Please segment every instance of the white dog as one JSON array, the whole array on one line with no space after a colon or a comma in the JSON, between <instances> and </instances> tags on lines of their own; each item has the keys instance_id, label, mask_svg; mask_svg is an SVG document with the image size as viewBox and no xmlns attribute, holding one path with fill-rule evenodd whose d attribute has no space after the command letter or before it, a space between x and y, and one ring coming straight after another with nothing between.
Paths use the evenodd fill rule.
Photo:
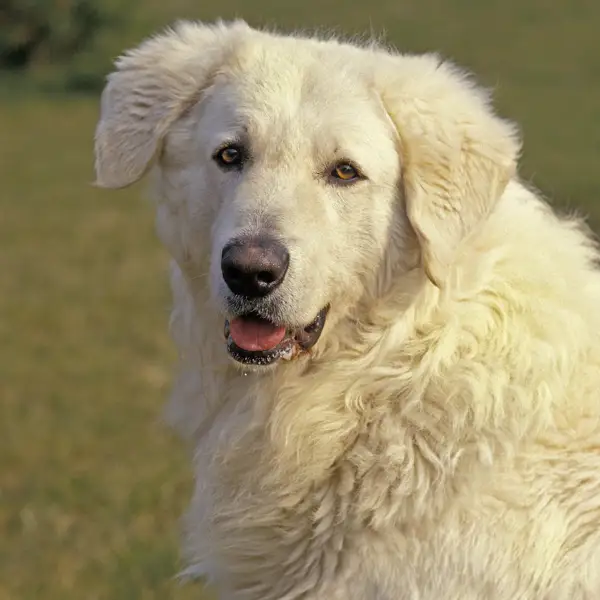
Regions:
<instances>
[{"instance_id":1,"label":"white dog","mask_svg":"<svg viewBox=\"0 0 600 600\"><path fill-rule=\"evenodd\" d=\"M600 277L592 238L578 221L560 218L515 175L520 143L514 126L494 115L487 98L460 70L434 56L398 55L383 48L262 32L238 22L213 25L183 23L122 56L106 86L96 137L97 183L107 189L127 186L152 170L159 234L173 258L173 334L182 358L169 413L193 444L197 486L186 523L189 572L207 577L226 600L597 600L600 596Z\"/></svg>"}]
</instances>

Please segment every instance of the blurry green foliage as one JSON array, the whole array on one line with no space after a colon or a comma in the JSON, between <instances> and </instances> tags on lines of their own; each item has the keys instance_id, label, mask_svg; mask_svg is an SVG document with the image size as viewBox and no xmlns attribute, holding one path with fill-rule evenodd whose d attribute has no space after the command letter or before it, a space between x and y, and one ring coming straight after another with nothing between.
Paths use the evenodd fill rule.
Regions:
<instances>
[{"instance_id":1,"label":"blurry green foliage","mask_svg":"<svg viewBox=\"0 0 600 600\"><path fill-rule=\"evenodd\" d=\"M90 46L99 32L114 20L114 16L109 14L99 0L3 0L0 4L0 69L17 70L26 70L37 65L68 62Z\"/></svg>"}]
</instances>

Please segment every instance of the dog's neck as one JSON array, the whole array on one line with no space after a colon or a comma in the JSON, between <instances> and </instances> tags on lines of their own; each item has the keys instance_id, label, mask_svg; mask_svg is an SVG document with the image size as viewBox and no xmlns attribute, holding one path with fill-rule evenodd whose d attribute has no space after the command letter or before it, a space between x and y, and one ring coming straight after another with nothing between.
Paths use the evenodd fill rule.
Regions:
<instances>
[{"instance_id":1,"label":"dog's neck","mask_svg":"<svg viewBox=\"0 0 600 600\"><path fill-rule=\"evenodd\" d=\"M401 428L393 433L399 445L411 452L416 448L438 478L453 468L467 441L462 432L472 430L472 406L467 396L451 400L438 396L436 378L446 376L448 357L457 350L448 346L457 343L461 333L446 328L449 307L443 308L443 293L425 280L422 274L413 271L387 290L385 296L333 322L313 353L294 362L282 364L264 374L245 373L226 358L222 336L217 324L219 317L211 306L208 292L197 285L190 291L191 282L181 272L174 274L175 309L172 322L173 335L181 353L181 369L171 403L171 420L197 445L218 421L220 411L238 412L237 429L224 436L227 450L250 445L241 441L246 435L257 435L277 467L271 473L307 484L316 481L346 454L364 443L372 428L382 428L391 413ZM362 449L364 461L370 452L374 457L377 448ZM431 347L434 339L440 340L440 345ZM414 455L407 464L414 464Z\"/></svg>"}]
</instances>

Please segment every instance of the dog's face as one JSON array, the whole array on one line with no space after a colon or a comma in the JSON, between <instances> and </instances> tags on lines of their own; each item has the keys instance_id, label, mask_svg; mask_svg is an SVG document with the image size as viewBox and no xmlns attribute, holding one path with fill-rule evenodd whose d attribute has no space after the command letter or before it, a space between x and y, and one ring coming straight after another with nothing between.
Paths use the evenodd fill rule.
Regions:
<instances>
[{"instance_id":1,"label":"dog's face","mask_svg":"<svg viewBox=\"0 0 600 600\"><path fill-rule=\"evenodd\" d=\"M317 343L328 318L341 318L364 294L375 296L396 271L413 267L421 256L424 270L438 285L460 240L486 216L510 176L517 147L510 128L490 114L481 98L451 68L442 69L432 57L403 59L380 52L325 42L271 36L239 25L213 28L189 26L151 41L124 58L103 95L103 115L97 132L97 168L100 184L117 188L137 180L160 151L158 163L163 239L190 278L206 279L212 300L222 316L227 348L233 359L244 364L269 365L308 350Z\"/></svg>"},{"instance_id":2,"label":"dog's face","mask_svg":"<svg viewBox=\"0 0 600 600\"><path fill-rule=\"evenodd\" d=\"M233 357L245 363L268 364L314 346L329 313L359 294L380 266L398 202L400 161L395 130L380 101L343 59L339 65L324 61L317 50L299 65L292 46L240 59L240 63L220 73L202 101L168 136L167 147L183 157L174 178L184 180L192 191L200 177L209 193L195 200L212 205L211 217L198 225L202 228L197 234L211 239L209 280L213 298L226 320L228 347ZM187 134L191 125L195 135Z\"/></svg>"}]
</instances>

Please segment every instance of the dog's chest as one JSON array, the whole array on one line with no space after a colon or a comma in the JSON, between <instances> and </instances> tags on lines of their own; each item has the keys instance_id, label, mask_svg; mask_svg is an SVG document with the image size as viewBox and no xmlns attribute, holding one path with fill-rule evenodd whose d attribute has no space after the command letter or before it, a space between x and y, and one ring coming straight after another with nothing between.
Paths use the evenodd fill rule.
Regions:
<instances>
[{"instance_id":1,"label":"dog's chest","mask_svg":"<svg viewBox=\"0 0 600 600\"><path fill-rule=\"evenodd\" d=\"M230 594L223 597L238 600L325 599L340 597L349 600L387 600L388 596L377 585L371 569L366 570L370 549L385 543L389 536L395 544L406 538L398 524L417 512L420 498L416 493L418 486L431 494L426 511L420 510L420 524L430 519L429 510L437 510L434 499L440 494L432 483L425 484L425 465L419 464L420 458L394 448L388 453L358 437L333 463L323 467L312 480L295 478L293 471L284 470L278 462L279 456L269 442L266 428L259 423L248 429L240 427L243 411L238 406L235 411L219 416L211 429L198 445L196 463L197 489L190 513L190 560ZM394 549L398 556L409 553L407 544ZM420 469L418 478L413 469Z\"/></svg>"}]
</instances>

